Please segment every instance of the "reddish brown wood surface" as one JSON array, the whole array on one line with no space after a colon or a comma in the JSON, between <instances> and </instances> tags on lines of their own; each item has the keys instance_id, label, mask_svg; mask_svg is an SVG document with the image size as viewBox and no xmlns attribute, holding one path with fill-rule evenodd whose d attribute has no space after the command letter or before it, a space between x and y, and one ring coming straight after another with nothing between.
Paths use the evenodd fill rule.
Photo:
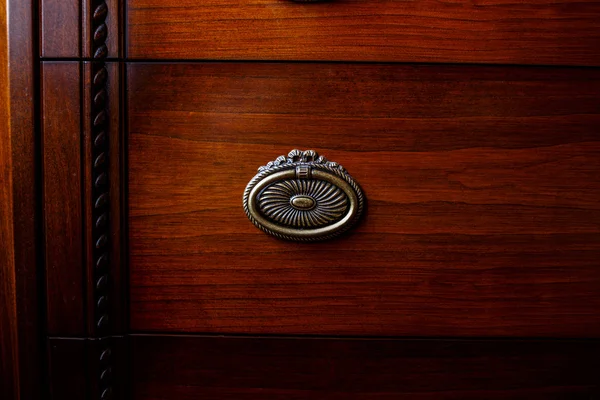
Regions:
<instances>
[{"instance_id":1,"label":"reddish brown wood surface","mask_svg":"<svg viewBox=\"0 0 600 400\"><path fill-rule=\"evenodd\" d=\"M101 57L94 57L96 49L102 44L106 45L106 56L115 58L120 56L120 43L122 39L120 23L121 14L121 5L119 0L96 1L92 0L40 0L40 6L41 24L40 28L41 50L42 57L51 58L73 58L77 57L92 58L103 58Z\"/></svg>"},{"instance_id":2,"label":"reddish brown wood surface","mask_svg":"<svg viewBox=\"0 0 600 400\"><path fill-rule=\"evenodd\" d=\"M80 19L81 0L40 0L41 28L40 26L41 49L41 55L44 57L52 57L56 58L61 57L71 58L80 56L81 42L80 43L81 32L80 28L81 18Z\"/></svg>"},{"instance_id":3,"label":"reddish brown wood surface","mask_svg":"<svg viewBox=\"0 0 600 400\"><path fill-rule=\"evenodd\" d=\"M42 66L42 92L43 110L42 119L43 173L43 196L45 232L46 278L48 332L53 335L80 336L84 334L84 303L82 286L84 277L82 246L81 154L80 103L80 67L78 62L45 62Z\"/></svg>"},{"instance_id":4,"label":"reddish brown wood surface","mask_svg":"<svg viewBox=\"0 0 600 400\"><path fill-rule=\"evenodd\" d=\"M12 173L13 165L11 139L11 116L10 77L8 43L8 11L4 2L0 6L0 333L0 392L11 398L18 398L19 376L17 301L17 290L14 228L13 221L13 178Z\"/></svg>"},{"instance_id":5,"label":"reddish brown wood surface","mask_svg":"<svg viewBox=\"0 0 600 400\"><path fill-rule=\"evenodd\" d=\"M38 220L36 213L36 152L34 102L34 30L32 0L9 0L0 2L0 394L7 399L36 399L41 397L41 359L38 305L38 281L36 268Z\"/></svg>"},{"instance_id":6,"label":"reddish brown wood surface","mask_svg":"<svg viewBox=\"0 0 600 400\"><path fill-rule=\"evenodd\" d=\"M347 339L236 338L158 336L135 336L131 338L132 356L132 398L136 400L188 400L201 398L247 400L330 399L334 400L385 399L589 399L598 395L598 381L600 348L597 342L551 341L372 340Z\"/></svg>"},{"instance_id":7,"label":"reddish brown wood surface","mask_svg":"<svg viewBox=\"0 0 600 400\"><path fill-rule=\"evenodd\" d=\"M121 9L122 5L120 0L106 0L101 2L93 0L80 0L83 2L82 17L82 37L84 45L82 51L83 57L90 58L103 58L95 56L97 50L102 44L106 45L106 57L115 58L121 56L122 27L120 26L122 15Z\"/></svg>"},{"instance_id":8,"label":"reddish brown wood surface","mask_svg":"<svg viewBox=\"0 0 600 400\"><path fill-rule=\"evenodd\" d=\"M316 4L306 4L277 0L255 0L242 2L231 0L128 0L127 29L128 56L137 59L147 58L170 59L349 60L378 61L588 65L600 65L600 1L532 0L525 2L484 1L472 2L441 1L353 0L333 1Z\"/></svg>"},{"instance_id":9,"label":"reddish brown wood surface","mask_svg":"<svg viewBox=\"0 0 600 400\"><path fill-rule=\"evenodd\" d=\"M133 331L156 331L443 336L546 336L597 337L600 333L600 135L600 74L593 70L529 68L396 66L386 65L200 63L196 64L129 64L129 159L130 321ZM369 202L365 220L347 237L326 243L298 244L279 241L260 232L247 220L241 205L242 192L258 167L293 148L311 148L344 165L362 186Z\"/></svg>"}]
</instances>

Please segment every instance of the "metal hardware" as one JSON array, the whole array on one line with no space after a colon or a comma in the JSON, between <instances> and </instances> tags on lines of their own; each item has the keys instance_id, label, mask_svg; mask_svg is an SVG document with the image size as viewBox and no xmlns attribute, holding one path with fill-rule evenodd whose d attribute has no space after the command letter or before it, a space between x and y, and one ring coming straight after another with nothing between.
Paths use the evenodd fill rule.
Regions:
<instances>
[{"instance_id":1,"label":"metal hardware","mask_svg":"<svg viewBox=\"0 0 600 400\"><path fill-rule=\"evenodd\" d=\"M346 231L359 220L364 207L364 196L360 187L340 164L327 160L312 150L303 151L293 150L286 156L281 156L258 169L258 173L248 184L244 192L243 201L244 210L252 223L265 232L282 239L301 241L309 241L330 239Z\"/></svg>"}]
</instances>

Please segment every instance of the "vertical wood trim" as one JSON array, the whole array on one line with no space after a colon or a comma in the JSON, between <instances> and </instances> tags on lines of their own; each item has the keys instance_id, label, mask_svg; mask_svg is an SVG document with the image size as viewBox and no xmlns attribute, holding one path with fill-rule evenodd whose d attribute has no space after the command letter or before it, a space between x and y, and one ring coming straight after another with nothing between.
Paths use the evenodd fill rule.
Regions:
<instances>
[{"instance_id":1,"label":"vertical wood trim","mask_svg":"<svg viewBox=\"0 0 600 400\"><path fill-rule=\"evenodd\" d=\"M37 262L37 234L38 220L36 210L36 161L34 65L37 45L34 20L34 0L0 0L0 312L0 391L6 398L41 399L42 342L39 328Z\"/></svg>"},{"instance_id":2,"label":"vertical wood trim","mask_svg":"<svg viewBox=\"0 0 600 400\"><path fill-rule=\"evenodd\" d=\"M108 49L108 58L116 58L121 56L121 51L120 40L121 36L120 15L120 0L106 0L109 10L106 21L108 29L108 35L106 41Z\"/></svg>"},{"instance_id":3,"label":"vertical wood trim","mask_svg":"<svg viewBox=\"0 0 600 400\"><path fill-rule=\"evenodd\" d=\"M82 254L82 231L80 127L80 79L79 62L47 62L42 64L42 93L43 109L42 113L43 179L43 195L45 234L48 331L50 335L79 336L84 335L84 312L82 286L83 281Z\"/></svg>"},{"instance_id":4,"label":"vertical wood trim","mask_svg":"<svg viewBox=\"0 0 600 400\"><path fill-rule=\"evenodd\" d=\"M109 142L107 148L110 155L108 160L109 182L109 207L111 211L109 215L110 237L109 243L110 249L110 268L111 284L109 288L109 296L113 299L110 303L111 335L124 333L125 323L125 311L122 305L126 303L123 295L125 288L121 278L122 274L121 262L122 258L122 249L121 245L123 236L121 230L121 153L120 120L120 69L118 63L112 62L106 64L108 74L107 91L109 95L107 101Z\"/></svg>"},{"instance_id":5,"label":"vertical wood trim","mask_svg":"<svg viewBox=\"0 0 600 400\"><path fill-rule=\"evenodd\" d=\"M87 275L88 317L88 331L91 336L99 337L121 333L124 325L120 294L123 290L120 274L121 247L120 188L120 154L119 63L84 62L83 97L84 132L83 136L84 160L83 171L84 189L85 252Z\"/></svg>"},{"instance_id":6,"label":"vertical wood trim","mask_svg":"<svg viewBox=\"0 0 600 400\"><path fill-rule=\"evenodd\" d=\"M120 293L121 289L119 275L120 261L119 174L119 123L118 64L95 61L85 63L84 68L86 78L90 83L87 87L84 109L87 120L84 124L85 128L85 165L84 169L86 238L86 259L88 282L88 297L90 305L88 312L89 334L97 339L92 358L91 383L90 388L92 395L106 398L114 396L113 379L112 375L114 352L112 338L122 326L120 312L122 303Z\"/></svg>"},{"instance_id":7,"label":"vertical wood trim","mask_svg":"<svg viewBox=\"0 0 600 400\"><path fill-rule=\"evenodd\" d=\"M82 62L82 94L83 98L82 107L82 183L83 222L83 244L84 264L85 282L84 289L86 297L86 328L87 336L91 336L95 335L95 317L94 313L95 307L94 278L94 246L92 234L92 214L93 210L92 197L92 165L93 163L91 151L92 146L91 129L91 98L92 94L90 89L91 85L91 62Z\"/></svg>"},{"instance_id":8,"label":"vertical wood trim","mask_svg":"<svg viewBox=\"0 0 600 400\"><path fill-rule=\"evenodd\" d=\"M120 4L119 0L83 0L82 23L82 32L84 45L82 51L83 57L91 59L95 59L116 58L120 56L120 36L119 15Z\"/></svg>"},{"instance_id":9,"label":"vertical wood trim","mask_svg":"<svg viewBox=\"0 0 600 400\"><path fill-rule=\"evenodd\" d=\"M19 377L18 368L18 329L16 299L17 295L16 286L13 222L13 191L12 168L10 80L9 71L8 36L8 10L5 2L0 2L0 333L0 392L8 398L18 398Z\"/></svg>"},{"instance_id":10,"label":"vertical wood trim","mask_svg":"<svg viewBox=\"0 0 600 400\"><path fill-rule=\"evenodd\" d=\"M91 73L90 97L89 112L87 116L89 120L89 127L86 133L90 143L86 150L86 174L85 178L86 194L91 195L85 201L91 201L85 215L92 218L86 222L90 225L86 230L88 237L91 241L88 255L89 275L92 281L93 311L93 331L95 336L104 336L111 333L110 298L109 294L112 283L111 225L110 188L111 183L110 168L110 118L108 106L109 96L107 83L109 78L107 66L103 63L87 63L86 70Z\"/></svg>"},{"instance_id":11,"label":"vertical wood trim","mask_svg":"<svg viewBox=\"0 0 600 400\"><path fill-rule=\"evenodd\" d=\"M60 392L65 375L58 371L50 371L50 387L61 396L81 397L98 398L114 397L118 382L113 377L115 335L125 327L120 293L124 290L120 276L121 243L120 192L120 100L119 63L111 63L108 59L119 55L119 0L81 0L80 54L89 59L76 62L43 62L43 136L44 194L47 249L48 323L50 336L76 336L84 338L84 350L79 349L75 338L72 351L86 354L73 357L73 362L86 370L87 381L83 390L81 384L76 392ZM52 348L49 354L52 369L61 363L57 348ZM58 343L56 339L50 338L49 343Z\"/></svg>"},{"instance_id":12,"label":"vertical wood trim","mask_svg":"<svg viewBox=\"0 0 600 400\"><path fill-rule=\"evenodd\" d=\"M87 62L43 62L43 123L44 193L47 251L48 312L49 335L76 336L86 338L86 364L88 383L85 389L91 398L101 398L113 393L113 357L105 356L114 352L112 344L114 335L123 329L120 272L120 165L119 64L99 61ZM50 373L51 387L60 392L61 373ZM52 364L57 365L56 355L50 354ZM69 391L68 396L77 396Z\"/></svg>"},{"instance_id":13,"label":"vertical wood trim","mask_svg":"<svg viewBox=\"0 0 600 400\"><path fill-rule=\"evenodd\" d=\"M84 62L84 165L85 247L87 274L88 334L96 339L93 355L90 360L90 392L92 397L106 398L115 396L112 371L114 357L113 336L123 328L121 307L123 290L120 278L120 178L120 159L119 64L106 61L110 56L118 56L118 0L89 0L84 2L89 18L83 21L90 36L84 38L89 57L94 61Z\"/></svg>"},{"instance_id":14,"label":"vertical wood trim","mask_svg":"<svg viewBox=\"0 0 600 400\"><path fill-rule=\"evenodd\" d=\"M80 19L80 0L41 0L41 53L42 57L70 57L72 58L80 56Z\"/></svg>"}]
</instances>

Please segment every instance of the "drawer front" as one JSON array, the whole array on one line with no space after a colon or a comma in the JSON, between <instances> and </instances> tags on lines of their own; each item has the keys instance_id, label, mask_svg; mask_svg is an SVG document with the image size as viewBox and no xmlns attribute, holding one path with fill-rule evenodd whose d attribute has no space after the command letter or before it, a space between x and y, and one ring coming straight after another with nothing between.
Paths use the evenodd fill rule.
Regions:
<instances>
[{"instance_id":1,"label":"drawer front","mask_svg":"<svg viewBox=\"0 0 600 400\"><path fill-rule=\"evenodd\" d=\"M502 1L460 1L340 0L312 4L283 0L253 0L249 1L217 0L127 0L127 54L129 58L172 59L336 60L525 64L600 65L600 1L540 0L506 2Z\"/></svg>"},{"instance_id":2,"label":"drawer front","mask_svg":"<svg viewBox=\"0 0 600 400\"><path fill-rule=\"evenodd\" d=\"M600 335L600 198L599 73L593 70L479 67L312 64L203 63L150 64L128 64L128 168L130 323L133 331L436 336L528 336L587 337ZM351 232L336 240L310 244L285 242L264 234L249 222L242 207L242 191L259 166L294 148L313 149L344 166L362 186L367 199L366 216Z\"/></svg>"}]
</instances>

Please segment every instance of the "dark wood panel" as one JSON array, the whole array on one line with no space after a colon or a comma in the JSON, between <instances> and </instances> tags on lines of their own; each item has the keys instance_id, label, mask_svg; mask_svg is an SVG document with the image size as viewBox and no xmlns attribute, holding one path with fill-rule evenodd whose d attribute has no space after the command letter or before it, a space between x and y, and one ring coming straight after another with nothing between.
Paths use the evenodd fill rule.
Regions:
<instances>
[{"instance_id":1,"label":"dark wood panel","mask_svg":"<svg viewBox=\"0 0 600 400\"><path fill-rule=\"evenodd\" d=\"M48 364L49 370L48 381L52 400L109 399L125 399L125 388L128 384L127 376L130 365L124 338L120 337L110 337L98 339L66 338L49 337L48 342Z\"/></svg>"},{"instance_id":2,"label":"dark wood panel","mask_svg":"<svg viewBox=\"0 0 600 400\"><path fill-rule=\"evenodd\" d=\"M124 249L122 227L122 211L121 176L123 175L121 154L123 154L122 147L121 100L121 71L123 65L115 62L107 63L107 69L109 73L109 79L107 83L107 90L108 96L107 109L109 114L108 129L110 137L107 150L110 156L108 162L110 201L110 249L111 263L110 268L111 284L109 290L109 295L112 299L110 307L112 334L123 334L127 328L127 317L126 296L127 288L126 271L122 263Z\"/></svg>"},{"instance_id":3,"label":"dark wood panel","mask_svg":"<svg viewBox=\"0 0 600 400\"><path fill-rule=\"evenodd\" d=\"M600 1L532 0L525 2L479 2L368 0L344 0L312 4L275 0L255 0L242 2L231 0L129 0L127 14L128 56L134 58L187 59L331 60L529 64L600 65Z\"/></svg>"},{"instance_id":4,"label":"dark wood panel","mask_svg":"<svg viewBox=\"0 0 600 400\"><path fill-rule=\"evenodd\" d=\"M598 395L598 382L600 347L597 342L514 341L408 340L252 338L179 337L174 336L135 336L131 338L133 370L133 400L246 399L341 399L529 399L590 399Z\"/></svg>"},{"instance_id":5,"label":"dark wood panel","mask_svg":"<svg viewBox=\"0 0 600 400\"><path fill-rule=\"evenodd\" d=\"M43 111L42 115L43 177L43 198L44 210L48 331L51 335L84 336L84 310L83 283L84 276L82 248L81 150L80 107L80 67L78 62L44 62L42 68L42 91Z\"/></svg>"},{"instance_id":6,"label":"dark wood panel","mask_svg":"<svg viewBox=\"0 0 600 400\"><path fill-rule=\"evenodd\" d=\"M125 400L131 398L125 394L126 387L130 385L129 379L131 368L124 338L122 337L108 337L106 338L91 340L88 343L89 348L88 353L88 374L90 385L90 399L104 399Z\"/></svg>"},{"instance_id":7,"label":"dark wood panel","mask_svg":"<svg viewBox=\"0 0 600 400\"><path fill-rule=\"evenodd\" d=\"M38 244L36 238L39 228L36 207L37 182L36 177L36 144L34 102L36 91L34 87L34 29L32 0L7 0L0 7L0 86L0 184L0 392L6 398L36 399L41 397L41 343L39 328L39 317L37 265Z\"/></svg>"},{"instance_id":8,"label":"dark wood panel","mask_svg":"<svg viewBox=\"0 0 600 400\"><path fill-rule=\"evenodd\" d=\"M89 372L86 367L88 363L87 348L89 343L85 339L65 338L50 338L48 341L48 366L50 394L52 400L80 400L86 398L87 388L87 375Z\"/></svg>"},{"instance_id":9,"label":"dark wood panel","mask_svg":"<svg viewBox=\"0 0 600 400\"><path fill-rule=\"evenodd\" d=\"M80 23L81 0L40 0L41 10L40 9L41 18L41 55L44 57L79 57L81 48L80 41L81 36Z\"/></svg>"},{"instance_id":10,"label":"dark wood panel","mask_svg":"<svg viewBox=\"0 0 600 400\"><path fill-rule=\"evenodd\" d=\"M397 335L588 336L600 336L600 138L596 129L600 122L600 74L592 70L522 68L312 64L133 64L129 65L129 212L131 327L137 331L159 331ZM300 244L283 242L264 235L247 220L241 205L242 192L258 167L293 148L312 148L345 166L363 187L369 203L364 221L346 237L327 243Z\"/></svg>"}]
</instances>

